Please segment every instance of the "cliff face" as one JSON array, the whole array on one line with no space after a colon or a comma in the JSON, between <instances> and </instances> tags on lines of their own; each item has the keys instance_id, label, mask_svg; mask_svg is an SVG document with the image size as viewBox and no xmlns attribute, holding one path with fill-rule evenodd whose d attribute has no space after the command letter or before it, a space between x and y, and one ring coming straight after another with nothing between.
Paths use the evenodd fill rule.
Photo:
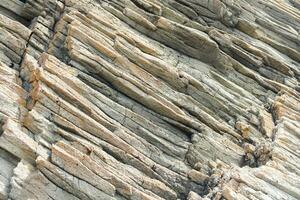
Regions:
<instances>
[{"instance_id":1,"label":"cliff face","mask_svg":"<svg viewBox=\"0 0 300 200\"><path fill-rule=\"evenodd\" d=\"M69 200L132 199L136 200L179 199L197 200L204 199L300 200L300 34L300 0L69 0L0 0L0 199L23 200Z\"/></svg>"}]
</instances>

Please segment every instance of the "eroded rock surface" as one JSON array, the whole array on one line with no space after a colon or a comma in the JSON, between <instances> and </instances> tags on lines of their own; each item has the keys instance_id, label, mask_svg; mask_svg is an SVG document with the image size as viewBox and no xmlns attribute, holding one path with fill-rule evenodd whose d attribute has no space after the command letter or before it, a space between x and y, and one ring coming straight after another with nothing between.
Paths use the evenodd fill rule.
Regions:
<instances>
[{"instance_id":1,"label":"eroded rock surface","mask_svg":"<svg viewBox=\"0 0 300 200\"><path fill-rule=\"evenodd\" d=\"M0 199L22 200L26 199L55 200L70 199L102 200L111 199L132 199L136 200L179 199L198 200L205 199L300 200L300 34L300 0L86 0L1 0L0 5Z\"/></svg>"}]
</instances>

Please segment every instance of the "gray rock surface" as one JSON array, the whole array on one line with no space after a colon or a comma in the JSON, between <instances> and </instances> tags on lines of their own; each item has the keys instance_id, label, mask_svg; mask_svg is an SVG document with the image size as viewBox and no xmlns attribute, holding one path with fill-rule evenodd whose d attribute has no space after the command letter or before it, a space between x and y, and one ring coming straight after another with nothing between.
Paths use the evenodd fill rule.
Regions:
<instances>
[{"instance_id":1,"label":"gray rock surface","mask_svg":"<svg viewBox=\"0 0 300 200\"><path fill-rule=\"evenodd\" d=\"M132 199L137 200L180 199L195 200L220 199L235 200L300 200L300 4L299 0L86 0L1 0L0 5L0 200L80 200Z\"/></svg>"}]
</instances>

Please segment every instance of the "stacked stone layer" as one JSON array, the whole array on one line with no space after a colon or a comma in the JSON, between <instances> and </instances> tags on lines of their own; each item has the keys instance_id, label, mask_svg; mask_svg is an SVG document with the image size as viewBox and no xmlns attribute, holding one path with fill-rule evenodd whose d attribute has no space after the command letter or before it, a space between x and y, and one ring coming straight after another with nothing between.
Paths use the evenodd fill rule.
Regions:
<instances>
[{"instance_id":1,"label":"stacked stone layer","mask_svg":"<svg viewBox=\"0 0 300 200\"><path fill-rule=\"evenodd\" d=\"M132 199L136 200L177 199L199 200L203 199L300 200L300 94L300 0L251 0L75 0L1 0L0 6L0 199L22 200L27 199L53 200L70 199Z\"/></svg>"}]
</instances>

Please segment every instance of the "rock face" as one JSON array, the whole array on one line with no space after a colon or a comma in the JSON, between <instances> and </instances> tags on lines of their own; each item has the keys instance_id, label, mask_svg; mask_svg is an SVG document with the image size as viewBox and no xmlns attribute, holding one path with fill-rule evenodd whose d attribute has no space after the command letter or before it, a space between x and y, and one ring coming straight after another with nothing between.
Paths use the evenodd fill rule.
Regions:
<instances>
[{"instance_id":1,"label":"rock face","mask_svg":"<svg viewBox=\"0 0 300 200\"><path fill-rule=\"evenodd\" d=\"M199 200L203 199L254 200L300 200L300 0L69 0L1 0L0 5L0 199L23 200L87 200L128 199L139 200L178 199Z\"/></svg>"}]
</instances>

